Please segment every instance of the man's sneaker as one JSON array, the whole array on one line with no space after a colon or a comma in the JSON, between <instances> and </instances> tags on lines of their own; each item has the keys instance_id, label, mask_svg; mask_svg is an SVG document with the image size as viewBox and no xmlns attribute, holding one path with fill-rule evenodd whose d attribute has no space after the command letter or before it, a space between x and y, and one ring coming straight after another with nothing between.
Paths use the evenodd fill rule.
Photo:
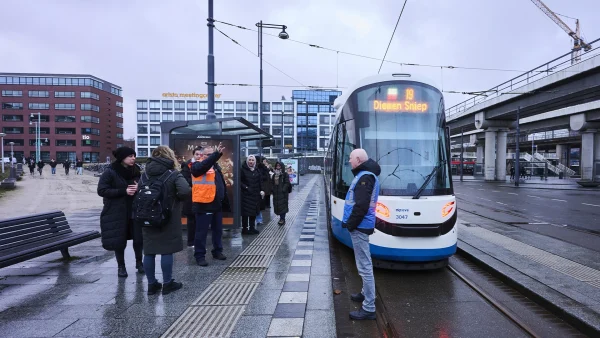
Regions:
<instances>
[{"instance_id":1,"label":"man's sneaker","mask_svg":"<svg viewBox=\"0 0 600 338\"><path fill-rule=\"evenodd\" d=\"M206 258L196 259L197 265L205 267L206 266L208 266L208 264L206 260L204 259Z\"/></svg>"},{"instance_id":2,"label":"man's sneaker","mask_svg":"<svg viewBox=\"0 0 600 338\"><path fill-rule=\"evenodd\" d=\"M357 293L355 294L351 294L350 298L352 301L361 303L363 302L365 298L363 294L361 293Z\"/></svg>"},{"instance_id":3,"label":"man's sneaker","mask_svg":"<svg viewBox=\"0 0 600 338\"><path fill-rule=\"evenodd\" d=\"M153 295L155 294L162 289L162 284L157 281L156 281L153 283L148 285L148 288L147 295Z\"/></svg>"},{"instance_id":4,"label":"man's sneaker","mask_svg":"<svg viewBox=\"0 0 600 338\"><path fill-rule=\"evenodd\" d=\"M170 282L164 283L162 291L163 296L164 295L166 295L172 292L182 288L182 283L171 280Z\"/></svg>"},{"instance_id":5,"label":"man's sneaker","mask_svg":"<svg viewBox=\"0 0 600 338\"><path fill-rule=\"evenodd\" d=\"M218 254L213 255L213 258L219 260L225 260L227 259L226 256L225 257L222 253L218 253Z\"/></svg>"},{"instance_id":6,"label":"man's sneaker","mask_svg":"<svg viewBox=\"0 0 600 338\"><path fill-rule=\"evenodd\" d=\"M353 320L375 320L376 318L376 313L374 312L370 312L366 311L361 307L358 311L354 311L350 312L349 317Z\"/></svg>"}]
</instances>

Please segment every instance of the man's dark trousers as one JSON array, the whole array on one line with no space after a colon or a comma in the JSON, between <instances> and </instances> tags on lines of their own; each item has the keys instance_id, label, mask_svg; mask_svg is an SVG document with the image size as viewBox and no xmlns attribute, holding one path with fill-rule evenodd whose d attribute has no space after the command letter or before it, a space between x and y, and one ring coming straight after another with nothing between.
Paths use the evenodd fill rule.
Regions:
<instances>
[{"instance_id":1,"label":"man's dark trousers","mask_svg":"<svg viewBox=\"0 0 600 338\"><path fill-rule=\"evenodd\" d=\"M194 245L195 247L194 256L197 260L200 259L205 258L206 252L206 242L209 225L211 225L213 250L211 251L213 256L223 252L222 239L222 232L223 228L222 223L222 212L217 212L215 213L196 213L196 231Z\"/></svg>"}]
</instances>

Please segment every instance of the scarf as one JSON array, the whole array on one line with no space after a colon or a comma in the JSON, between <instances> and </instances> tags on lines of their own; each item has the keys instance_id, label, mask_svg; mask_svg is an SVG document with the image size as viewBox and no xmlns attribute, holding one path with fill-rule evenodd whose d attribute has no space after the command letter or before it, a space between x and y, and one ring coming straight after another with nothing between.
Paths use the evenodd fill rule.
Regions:
<instances>
[{"instance_id":1,"label":"scarf","mask_svg":"<svg viewBox=\"0 0 600 338\"><path fill-rule=\"evenodd\" d=\"M281 170L277 169L275 169L274 180L274 184L277 185L279 184L279 178L281 174Z\"/></svg>"},{"instance_id":2,"label":"scarf","mask_svg":"<svg viewBox=\"0 0 600 338\"><path fill-rule=\"evenodd\" d=\"M111 165L112 169L116 171L118 175L122 177L128 184L132 184L134 180L140 181L138 179L142 176L141 175L140 171L137 165L133 165L132 167L125 167L119 162L113 162Z\"/></svg>"}]
</instances>

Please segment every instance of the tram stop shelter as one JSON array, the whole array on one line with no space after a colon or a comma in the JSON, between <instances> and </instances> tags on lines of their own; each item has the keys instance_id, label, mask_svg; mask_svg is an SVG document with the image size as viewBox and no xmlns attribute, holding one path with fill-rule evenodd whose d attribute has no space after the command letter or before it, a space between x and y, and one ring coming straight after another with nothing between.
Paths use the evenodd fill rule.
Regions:
<instances>
[{"instance_id":1,"label":"tram stop shelter","mask_svg":"<svg viewBox=\"0 0 600 338\"><path fill-rule=\"evenodd\" d=\"M223 221L223 228L235 228L240 227L241 206L240 180L241 158L240 154L241 142L250 141L257 141L261 142L273 139L273 136L241 117L231 117L218 119L168 122L161 122L161 136L162 144L167 145L174 150L176 156L183 163L192 158L194 149L198 147L212 147L221 143L225 148L222 156L218 162L221 168L226 184L227 200L224 204Z\"/></svg>"}]
</instances>

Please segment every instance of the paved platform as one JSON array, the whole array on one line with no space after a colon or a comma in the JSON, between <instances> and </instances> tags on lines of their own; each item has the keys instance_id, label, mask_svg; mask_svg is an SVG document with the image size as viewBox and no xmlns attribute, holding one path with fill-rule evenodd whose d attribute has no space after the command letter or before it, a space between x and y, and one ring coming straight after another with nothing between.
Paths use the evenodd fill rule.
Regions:
<instances>
[{"instance_id":1,"label":"paved platform","mask_svg":"<svg viewBox=\"0 0 600 338\"><path fill-rule=\"evenodd\" d=\"M208 259L209 267L200 267L195 264L193 249L187 248L175 255L174 278L183 282L183 289L166 296L158 295L146 296L147 282L145 276L135 273L133 251L130 246L125 252L129 278L117 278L114 254L103 250L98 239L71 248L72 262L63 262L58 252L0 269L0 336L15 337L95 337L104 336L159 337L182 336L255 337L278 336L335 337L335 329L329 259L329 247L325 217L317 208L322 201L315 185L322 185L320 175L304 176L303 186L296 187L290 198L290 212L285 227L279 227L269 209L264 212L265 224L257 236L241 236L239 229L224 233L224 254L229 258L225 261ZM98 229L100 208L92 208L67 214L74 230ZM160 270L157 266L157 278L161 280Z\"/></svg>"},{"instance_id":2,"label":"paved platform","mask_svg":"<svg viewBox=\"0 0 600 338\"><path fill-rule=\"evenodd\" d=\"M459 250L478 261L490 272L500 277L508 284L536 301L565 315L569 323L578 327L584 327L587 334L598 334L600 330L600 252L588 249L560 240L467 213L462 213L459 217Z\"/></svg>"}]
</instances>

